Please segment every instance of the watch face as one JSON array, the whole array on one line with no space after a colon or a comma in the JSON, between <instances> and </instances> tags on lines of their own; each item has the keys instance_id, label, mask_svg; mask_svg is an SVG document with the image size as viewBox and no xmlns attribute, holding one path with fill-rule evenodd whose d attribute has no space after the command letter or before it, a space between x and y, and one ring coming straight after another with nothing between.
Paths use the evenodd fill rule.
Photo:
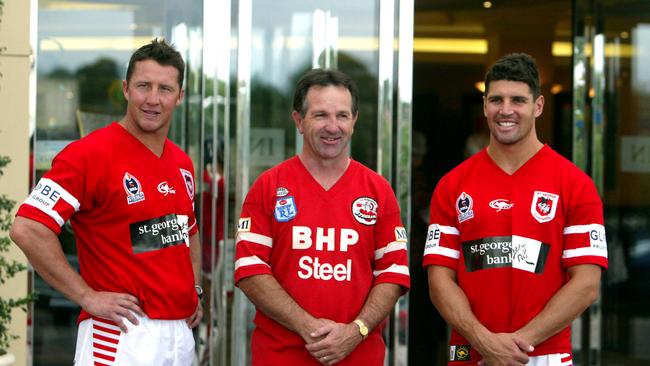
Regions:
<instances>
[{"instance_id":1,"label":"watch face","mask_svg":"<svg viewBox=\"0 0 650 366\"><path fill-rule=\"evenodd\" d=\"M197 285L195 285L195 289L197 294L200 298L201 295L202 297L203 291L202 287L201 287Z\"/></svg>"}]
</instances>

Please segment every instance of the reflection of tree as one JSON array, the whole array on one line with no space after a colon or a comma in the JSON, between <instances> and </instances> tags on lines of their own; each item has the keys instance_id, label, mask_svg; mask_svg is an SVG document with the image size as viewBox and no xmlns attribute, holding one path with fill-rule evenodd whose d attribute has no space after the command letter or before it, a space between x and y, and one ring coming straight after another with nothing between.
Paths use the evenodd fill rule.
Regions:
<instances>
[{"instance_id":1,"label":"reflection of tree","mask_svg":"<svg viewBox=\"0 0 650 366\"><path fill-rule=\"evenodd\" d=\"M76 75L79 85L79 101L81 110L107 114L119 114L125 109L126 104L121 91L120 80L117 63L113 59L105 58L100 58L93 63L82 67L77 70Z\"/></svg>"}]
</instances>

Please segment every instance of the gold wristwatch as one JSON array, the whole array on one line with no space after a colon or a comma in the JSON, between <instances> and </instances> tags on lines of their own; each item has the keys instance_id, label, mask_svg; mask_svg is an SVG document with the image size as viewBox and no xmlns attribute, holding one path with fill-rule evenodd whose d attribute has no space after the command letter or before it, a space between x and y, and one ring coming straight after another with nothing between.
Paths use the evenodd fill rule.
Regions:
<instances>
[{"instance_id":1,"label":"gold wristwatch","mask_svg":"<svg viewBox=\"0 0 650 366\"><path fill-rule=\"evenodd\" d=\"M367 327L363 321L359 319L355 319L354 322L354 323L358 325L359 329L359 332L363 339L365 339L368 335L369 331Z\"/></svg>"}]
</instances>

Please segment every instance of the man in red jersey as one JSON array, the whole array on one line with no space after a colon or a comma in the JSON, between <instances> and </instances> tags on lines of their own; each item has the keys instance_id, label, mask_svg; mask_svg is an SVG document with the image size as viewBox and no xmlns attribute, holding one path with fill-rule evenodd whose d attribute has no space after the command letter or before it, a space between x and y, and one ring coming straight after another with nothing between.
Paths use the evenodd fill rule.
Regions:
<instances>
[{"instance_id":1,"label":"man in red jersey","mask_svg":"<svg viewBox=\"0 0 650 366\"><path fill-rule=\"evenodd\" d=\"M202 309L197 297L202 291L199 285L200 248L193 206L195 189L192 163L189 157L167 138L174 109L182 102L184 63L180 54L162 40L154 40L132 54L123 83L123 92L128 104L124 118L69 145L54 158L50 172L46 173L20 208L10 236L23 251L37 272L50 284L82 308L74 365L191 365L194 358L194 342L191 330L200 321ZM66 260L57 237L61 227L69 218L75 233L81 273L76 273Z\"/></svg>"},{"instance_id":2,"label":"man in red jersey","mask_svg":"<svg viewBox=\"0 0 650 366\"><path fill-rule=\"evenodd\" d=\"M292 118L303 137L303 151L298 155L263 173L251 188L243 205L237 233L235 279L237 285L257 307L256 328L252 337L252 365L384 365L385 349L381 334L382 324L398 299L409 288L409 273L407 263L407 238L395 196L387 180L349 157L349 144L358 115L358 89L352 80L340 71L316 69L305 74L298 83L294 97Z\"/></svg>"},{"instance_id":3,"label":"man in red jersey","mask_svg":"<svg viewBox=\"0 0 650 366\"><path fill-rule=\"evenodd\" d=\"M510 54L498 60L487 73L485 82L484 111L490 131L490 145L464 162L441 179L431 199L431 215L423 264L428 270L431 300L452 327L449 365L543 365L547 366L572 365L570 325L598 296L601 273L607 266L607 250L603 220L603 207L593 182L574 165L537 139L534 120L543 112L544 98L540 93L538 70L534 60L526 54Z\"/></svg>"}]
</instances>

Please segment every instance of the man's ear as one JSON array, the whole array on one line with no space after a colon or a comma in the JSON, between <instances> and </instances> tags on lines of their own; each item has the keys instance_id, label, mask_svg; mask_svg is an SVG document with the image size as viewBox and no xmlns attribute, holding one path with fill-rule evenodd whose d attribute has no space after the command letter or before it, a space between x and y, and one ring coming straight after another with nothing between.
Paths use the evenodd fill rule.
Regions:
<instances>
[{"instance_id":1,"label":"man's ear","mask_svg":"<svg viewBox=\"0 0 650 366\"><path fill-rule=\"evenodd\" d=\"M291 115L297 128L301 135L302 134L304 133L303 126L304 119L302 115L298 112L297 111L293 111Z\"/></svg>"}]
</instances>

